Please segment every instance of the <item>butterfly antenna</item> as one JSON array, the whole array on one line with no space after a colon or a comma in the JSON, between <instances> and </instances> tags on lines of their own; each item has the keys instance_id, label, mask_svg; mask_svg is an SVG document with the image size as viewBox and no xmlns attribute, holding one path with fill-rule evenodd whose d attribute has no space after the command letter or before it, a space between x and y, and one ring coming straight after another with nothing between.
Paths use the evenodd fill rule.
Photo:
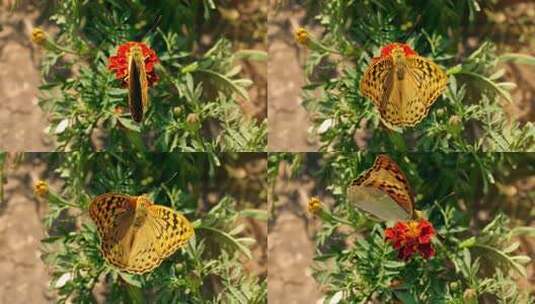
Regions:
<instances>
[{"instance_id":1,"label":"butterfly antenna","mask_svg":"<svg viewBox=\"0 0 535 304\"><path fill-rule=\"evenodd\" d=\"M153 32L154 32L161 22L162 18L162 14L158 13L155 18L150 28L143 33L139 35L137 35L134 39L134 41L140 41L147 35Z\"/></svg>"},{"instance_id":2,"label":"butterfly antenna","mask_svg":"<svg viewBox=\"0 0 535 304\"><path fill-rule=\"evenodd\" d=\"M163 183L164 186L172 181L178 174L178 172L175 172L168 180Z\"/></svg>"},{"instance_id":3,"label":"butterfly antenna","mask_svg":"<svg viewBox=\"0 0 535 304\"><path fill-rule=\"evenodd\" d=\"M415 32L422 20L421 15L418 15L415 23L412 27L410 31L403 36L402 36L401 40L402 42L406 42L411 35Z\"/></svg>"}]
</instances>

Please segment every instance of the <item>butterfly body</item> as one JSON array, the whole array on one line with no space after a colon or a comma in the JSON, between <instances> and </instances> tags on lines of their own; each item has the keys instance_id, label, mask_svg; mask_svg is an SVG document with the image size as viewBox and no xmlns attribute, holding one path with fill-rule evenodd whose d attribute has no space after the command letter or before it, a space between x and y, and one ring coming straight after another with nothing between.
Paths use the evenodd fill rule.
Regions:
<instances>
[{"instance_id":1,"label":"butterfly body","mask_svg":"<svg viewBox=\"0 0 535 304\"><path fill-rule=\"evenodd\" d=\"M405 60L405 56L403 51L402 50L402 49L397 48L392 51L392 58L394 65L393 65L395 69L395 74L398 80L401 81L405 78L405 74L407 69L407 61Z\"/></svg>"},{"instance_id":2,"label":"butterfly body","mask_svg":"<svg viewBox=\"0 0 535 304\"><path fill-rule=\"evenodd\" d=\"M91 203L89 210L90 216L95 223L101 239L101 252L105 259L111 264L124 271L141 274L153 270L164 260L185 244L195 234L192 225L183 215L170 208L155 204L143 196L134 197L120 194L108 193L97 196Z\"/></svg>"},{"instance_id":3,"label":"butterfly body","mask_svg":"<svg viewBox=\"0 0 535 304\"><path fill-rule=\"evenodd\" d=\"M141 122L144 114L148 108L149 104L148 87L147 73L146 72L143 53L141 47L137 45L135 45L130 48L130 53L128 57L128 95L129 107L133 120L137 122Z\"/></svg>"},{"instance_id":4,"label":"butterfly body","mask_svg":"<svg viewBox=\"0 0 535 304\"><path fill-rule=\"evenodd\" d=\"M146 199L142 197L143 198L139 198L137 202L137 206L135 210L134 220L133 224L134 228L138 228L138 229L144 224L147 219L148 215L148 209L151 204L152 206L152 203Z\"/></svg>"},{"instance_id":5,"label":"butterfly body","mask_svg":"<svg viewBox=\"0 0 535 304\"><path fill-rule=\"evenodd\" d=\"M445 88L447 83L447 76L441 68L429 59L418 56L408 45L395 43L386 46L382 49L380 57L374 58L361 79L360 90L362 94L370 99L379 110L381 121L388 127L392 129L414 126L426 117L430 108Z\"/></svg>"},{"instance_id":6,"label":"butterfly body","mask_svg":"<svg viewBox=\"0 0 535 304\"><path fill-rule=\"evenodd\" d=\"M365 211L383 220L407 220L413 218L414 214L414 203L407 179L397 164L386 155L379 155L376 159L372 167L366 171L353 181L347 190L347 197L350 202Z\"/></svg>"}]
</instances>

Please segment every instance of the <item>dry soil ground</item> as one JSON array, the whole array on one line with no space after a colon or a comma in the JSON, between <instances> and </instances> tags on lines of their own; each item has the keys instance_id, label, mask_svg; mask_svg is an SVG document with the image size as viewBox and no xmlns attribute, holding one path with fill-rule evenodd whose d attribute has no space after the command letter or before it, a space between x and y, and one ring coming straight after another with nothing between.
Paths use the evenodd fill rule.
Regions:
<instances>
[{"instance_id":1,"label":"dry soil ground","mask_svg":"<svg viewBox=\"0 0 535 304\"><path fill-rule=\"evenodd\" d=\"M6 179L8 183L4 185L5 193L4 200L0 202L0 272L3 278L0 282L0 303L22 304L29 303L49 303L53 300L52 293L47 290L50 280L45 267L40 258L40 241L44 236L44 229L41 222L44 212L45 205L36 200L33 193L32 184L43 175L45 167L43 163L37 159L30 158L18 166L9 161L6 167Z\"/></svg>"},{"instance_id":2,"label":"dry soil ground","mask_svg":"<svg viewBox=\"0 0 535 304\"><path fill-rule=\"evenodd\" d=\"M322 297L320 287L311 275L311 269L314 253L314 246L313 235L318 223L306 214L307 203L316 184L310 177L306 176L291 180L288 164L282 163L279 168L279 173L270 202L274 215L269 223L268 244L268 303L280 304L317 303Z\"/></svg>"},{"instance_id":3,"label":"dry soil ground","mask_svg":"<svg viewBox=\"0 0 535 304\"><path fill-rule=\"evenodd\" d=\"M36 6L29 4L23 4L15 11L8 10L9 1L5 2L0 1L0 133L1 138L0 145L0 150L9 151L52 151L52 140L44 132L46 125L45 115L37 105L37 88L40 84L40 77L38 68L40 51L32 45L29 39L29 33L33 27L43 25L39 17L39 10Z\"/></svg>"},{"instance_id":4,"label":"dry soil ground","mask_svg":"<svg viewBox=\"0 0 535 304\"><path fill-rule=\"evenodd\" d=\"M304 10L298 6L291 5L275 8L275 2L281 1L271 1L271 7L268 17L268 50L269 54L268 73L268 151L287 151L298 152L317 151L317 145L315 139L308 134L308 130L311 125L308 114L301 105L301 87L305 84L302 65L304 61L304 50L295 43L293 34L295 28L300 22L304 16Z\"/></svg>"}]
</instances>

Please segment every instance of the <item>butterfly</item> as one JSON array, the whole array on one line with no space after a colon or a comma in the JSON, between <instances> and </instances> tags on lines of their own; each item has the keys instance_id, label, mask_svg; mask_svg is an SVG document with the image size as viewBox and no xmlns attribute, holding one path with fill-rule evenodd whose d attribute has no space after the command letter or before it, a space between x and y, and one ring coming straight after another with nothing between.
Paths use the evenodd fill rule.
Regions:
<instances>
[{"instance_id":1,"label":"butterfly","mask_svg":"<svg viewBox=\"0 0 535 304\"><path fill-rule=\"evenodd\" d=\"M139 274L148 272L160 265L162 261L171 255L179 248L185 245L194 234L193 226L182 214L168 207L156 205L145 196L132 196L110 193L105 193L94 198L89 207L89 213L97 228L101 241L101 253L107 262L124 271Z\"/></svg>"},{"instance_id":2,"label":"butterfly","mask_svg":"<svg viewBox=\"0 0 535 304\"><path fill-rule=\"evenodd\" d=\"M141 48L139 45L135 45L130 48L128 59L128 102L131 115L133 120L137 122L141 122L144 114L147 110L149 105L148 84L147 73L146 73L144 56Z\"/></svg>"},{"instance_id":3,"label":"butterfly","mask_svg":"<svg viewBox=\"0 0 535 304\"><path fill-rule=\"evenodd\" d=\"M371 100L379 111L381 120L386 127L393 130L401 128L414 126L426 117L430 108L446 87L448 78L445 72L436 64L432 61L420 56L406 44L392 43L382 48L380 56L373 59L362 77L360 84L360 93Z\"/></svg>"},{"instance_id":4,"label":"butterfly","mask_svg":"<svg viewBox=\"0 0 535 304\"><path fill-rule=\"evenodd\" d=\"M372 167L363 173L351 183L347 190L347 197L349 202L382 220L389 221L408 220L414 218L414 204L412 194L406 177L397 164L388 156L382 154L377 157Z\"/></svg>"}]
</instances>

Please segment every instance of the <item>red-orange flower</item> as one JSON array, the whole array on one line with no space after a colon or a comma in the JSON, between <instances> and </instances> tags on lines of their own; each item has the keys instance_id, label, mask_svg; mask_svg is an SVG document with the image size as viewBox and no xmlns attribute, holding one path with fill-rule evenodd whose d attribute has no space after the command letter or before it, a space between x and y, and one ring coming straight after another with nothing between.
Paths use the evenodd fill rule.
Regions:
<instances>
[{"instance_id":1,"label":"red-orange flower","mask_svg":"<svg viewBox=\"0 0 535 304\"><path fill-rule=\"evenodd\" d=\"M120 45L115 56L110 56L108 62L108 69L115 73L116 79L121 80L124 86L127 86L127 82L126 78L128 75L128 58L131 47L137 45L141 48L144 57L145 69L147 75L148 81L148 86L154 85L159 79L154 69L154 65L159 62L159 60L154 50L151 49L147 44L140 42L127 42Z\"/></svg>"},{"instance_id":2,"label":"red-orange flower","mask_svg":"<svg viewBox=\"0 0 535 304\"><path fill-rule=\"evenodd\" d=\"M417 55L417 54L408 44L398 43L391 43L382 47L381 50L380 56L376 57L372 59L374 62L385 57L386 56L390 56L392 52L395 48L401 48L406 56L410 56Z\"/></svg>"},{"instance_id":3,"label":"red-orange flower","mask_svg":"<svg viewBox=\"0 0 535 304\"><path fill-rule=\"evenodd\" d=\"M385 238L398 252L398 257L404 260L408 260L414 253L418 252L423 258L427 259L435 255L435 251L431 243L431 239L435 235L435 231L431 223L423 218L417 221L397 222L394 227L385 229Z\"/></svg>"}]
</instances>

